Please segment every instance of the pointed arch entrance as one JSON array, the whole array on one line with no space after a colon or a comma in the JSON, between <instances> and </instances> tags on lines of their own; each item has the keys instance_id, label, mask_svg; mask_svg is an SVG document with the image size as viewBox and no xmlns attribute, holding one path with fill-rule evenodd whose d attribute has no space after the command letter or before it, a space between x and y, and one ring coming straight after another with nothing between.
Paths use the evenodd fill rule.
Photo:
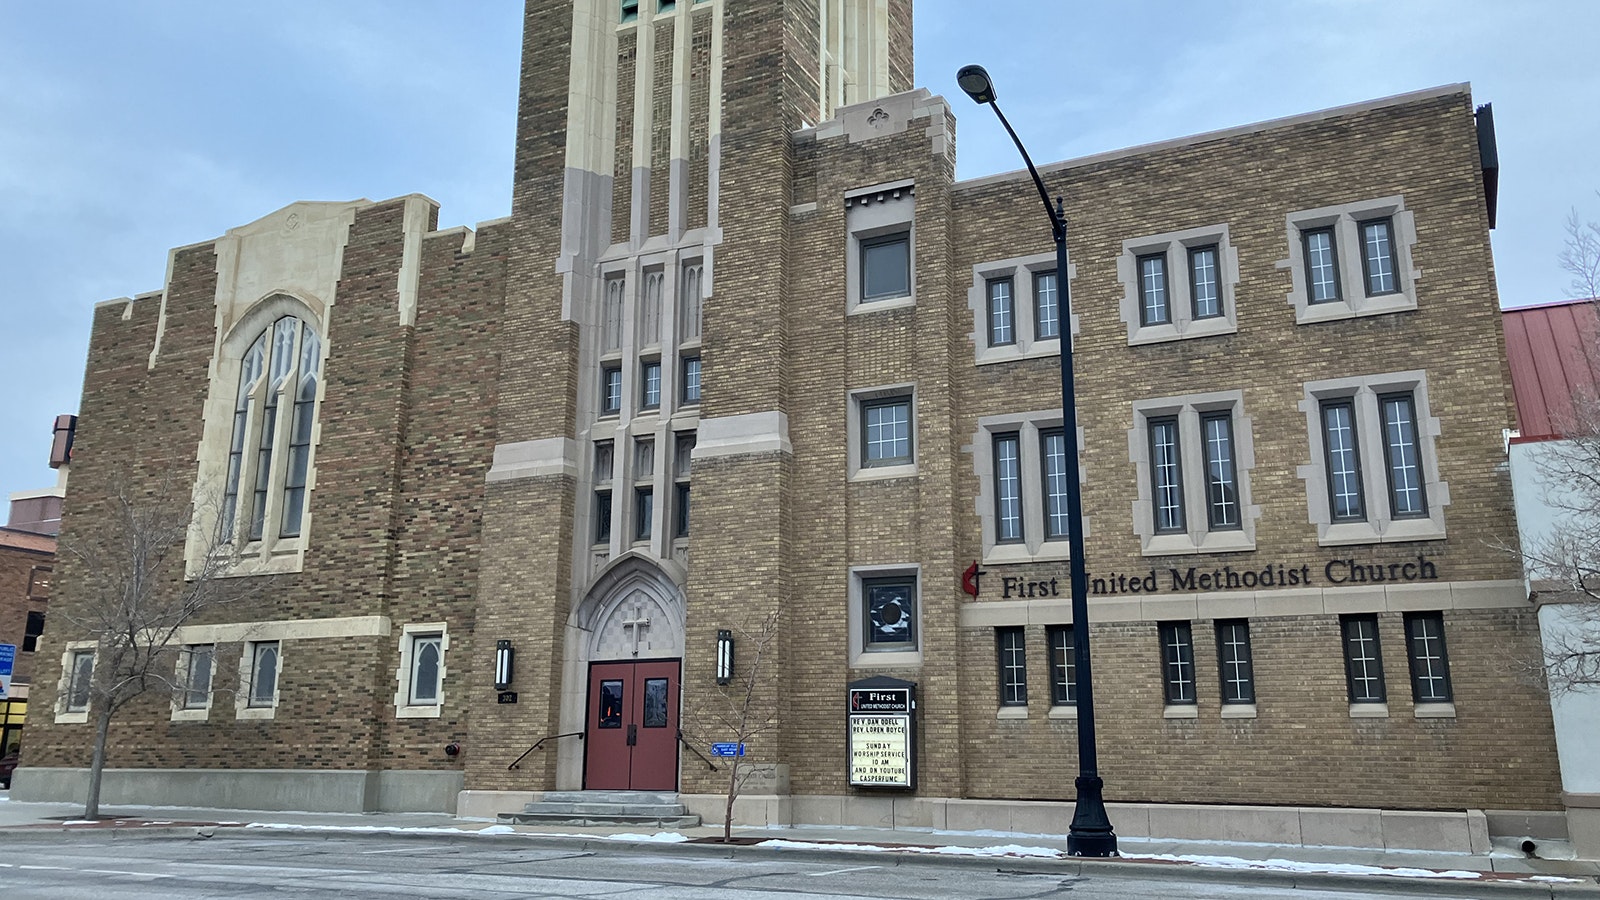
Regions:
<instances>
[{"instance_id":1,"label":"pointed arch entrance","mask_svg":"<svg viewBox=\"0 0 1600 900\"><path fill-rule=\"evenodd\" d=\"M677 787L681 658L684 644L684 600L681 586L657 562L644 557L626 557L618 560L596 582L578 608L576 625L583 636L587 675L582 729L584 734L584 789L674 791Z\"/></svg>"}]
</instances>

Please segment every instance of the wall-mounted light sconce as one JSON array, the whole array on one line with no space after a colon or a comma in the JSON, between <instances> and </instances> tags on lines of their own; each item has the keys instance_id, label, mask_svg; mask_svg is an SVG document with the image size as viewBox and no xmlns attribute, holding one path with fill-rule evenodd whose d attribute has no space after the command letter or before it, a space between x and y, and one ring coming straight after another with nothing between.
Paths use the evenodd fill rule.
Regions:
<instances>
[{"instance_id":1,"label":"wall-mounted light sconce","mask_svg":"<svg viewBox=\"0 0 1600 900\"><path fill-rule=\"evenodd\" d=\"M731 630L723 629L717 631L716 683L723 686L728 685L731 681L733 670L734 644Z\"/></svg>"},{"instance_id":2,"label":"wall-mounted light sconce","mask_svg":"<svg viewBox=\"0 0 1600 900\"><path fill-rule=\"evenodd\" d=\"M510 640L498 640L496 644L495 669L495 682L494 687L496 691L507 691L512 683L514 651Z\"/></svg>"}]
</instances>

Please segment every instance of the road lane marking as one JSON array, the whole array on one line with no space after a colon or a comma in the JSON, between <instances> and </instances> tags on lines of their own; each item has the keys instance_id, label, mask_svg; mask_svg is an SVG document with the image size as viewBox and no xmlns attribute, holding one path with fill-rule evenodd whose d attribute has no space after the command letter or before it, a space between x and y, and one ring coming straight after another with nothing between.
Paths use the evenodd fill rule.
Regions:
<instances>
[{"instance_id":1,"label":"road lane marking","mask_svg":"<svg viewBox=\"0 0 1600 900\"><path fill-rule=\"evenodd\" d=\"M817 877L882 868L882 866L876 865L870 865L813 873L807 873L809 877Z\"/></svg>"}]
</instances>

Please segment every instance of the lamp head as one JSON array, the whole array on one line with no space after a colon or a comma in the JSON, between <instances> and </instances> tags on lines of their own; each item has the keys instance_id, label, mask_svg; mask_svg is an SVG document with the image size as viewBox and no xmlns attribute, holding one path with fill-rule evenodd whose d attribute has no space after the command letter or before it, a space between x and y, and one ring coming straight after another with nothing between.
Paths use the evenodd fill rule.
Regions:
<instances>
[{"instance_id":1,"label":"lamp head","mask_svg":"<svg viewBox=\"0 0 1600 900\"><path fill-rule=\"evenodd\" d=\"M983 67L978 65L968 65L961 68L957 74L958 86L976 102L983 104L989 104L995 102L996 98L992 82L989 75Z\"/></svg>"}]
</instances>

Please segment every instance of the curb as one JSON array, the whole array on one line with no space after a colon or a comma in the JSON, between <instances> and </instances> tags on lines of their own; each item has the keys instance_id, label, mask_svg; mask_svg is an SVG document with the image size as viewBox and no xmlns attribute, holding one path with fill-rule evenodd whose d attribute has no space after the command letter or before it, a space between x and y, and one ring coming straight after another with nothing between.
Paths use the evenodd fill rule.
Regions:
<instances>
[{"instance_id":1,"label":"curb","mask_svg":"<svg viewBox=\"0 0 1600 900\"><path fill-rule=\"evenodd\" d=\"M319 839L379 838L427 841L471 839L496 845L535 846L590 852L601 851L726 859L782 859L867 864L891 868L918 866L995 870L1006 873L1068 875L1080 878L1135 878L1147 880L1232 884L1282 889L1335 890L1381 894L1404 894L1462 898L1600 898L1600 884L1542 883L1486 872L1478 879L1419 878L1393 875L1304 872L1268 869L1216 867L1164 861L985 856L919 852L887 844L882 852L850 849L770 847L705 843L612 840L599 836L568 836L529 832L483 834L477 831L445 828L427 832L326 826L252 827L248 824L194 823L183 825L73 827L12 826L0 828L0 832L15 834L102 836L107 840L244 838Z\"/></svg>"}]
</instances>

